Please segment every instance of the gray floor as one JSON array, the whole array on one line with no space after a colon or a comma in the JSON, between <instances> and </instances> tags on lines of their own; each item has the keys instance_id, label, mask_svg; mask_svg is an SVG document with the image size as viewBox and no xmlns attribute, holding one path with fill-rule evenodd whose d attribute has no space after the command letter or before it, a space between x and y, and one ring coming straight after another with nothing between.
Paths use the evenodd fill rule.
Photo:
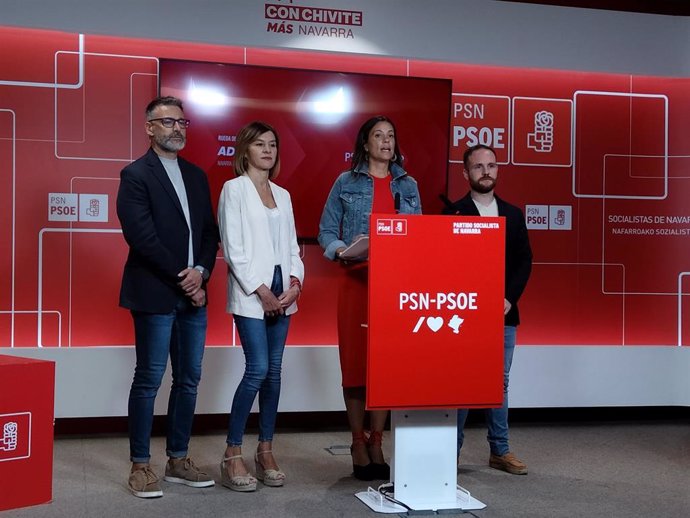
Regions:
<instances>
[{"instance_id":1,"label":"gray floor","mask_svg":"<svg viewBox=\"0 0 690 518\"><path fill-rule=\"evenodd\" d=\"M485 431L479 424L468 428L457 481L489 506L475 515L482 517L690 517L690 424L686 421L676 423L662 422L598 424L514 425L511 429L511 447L528 464L530 471L528 476L513 476L489 468ZM128 470L126 437L60 438L55 441L53 503L0 513L1 518L40 517L178 517L370 517L377 516L352 495L368 485L351 478L350 456L333 456L324 449L335 444L348 444L349 434L344 432L278 433L274 443L277 458L288 477L284 488L260 487L256 493L240 494L221 487L195 489L163 482L164 498L144 500L131 496L124 486ZM224 434L194 436L191 453L198 465L218 478L218 462L224 447ZM160 474L164 464L164 439L156 437L152 445L154 469ZM247 461L255 442L247 438L245 444Z\"/></svg>"}]
</instances>

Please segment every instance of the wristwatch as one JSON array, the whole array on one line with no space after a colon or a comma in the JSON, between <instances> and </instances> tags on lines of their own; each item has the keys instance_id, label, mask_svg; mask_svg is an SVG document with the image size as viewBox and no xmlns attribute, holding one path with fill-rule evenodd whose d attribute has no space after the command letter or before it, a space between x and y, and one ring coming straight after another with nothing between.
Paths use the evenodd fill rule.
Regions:
<instances>
[{"instance_id":1,"label":"wristwatch","mask_svg":"<svg viewBox=\"0 0 690 518\"><path fill-rule=\"evenodd\" d=\"M202 280L207 281L210 275L208 270L202 266L201 265L197 265L193 268L200 272L202 276Z\"/></svg>"}]
</instances>

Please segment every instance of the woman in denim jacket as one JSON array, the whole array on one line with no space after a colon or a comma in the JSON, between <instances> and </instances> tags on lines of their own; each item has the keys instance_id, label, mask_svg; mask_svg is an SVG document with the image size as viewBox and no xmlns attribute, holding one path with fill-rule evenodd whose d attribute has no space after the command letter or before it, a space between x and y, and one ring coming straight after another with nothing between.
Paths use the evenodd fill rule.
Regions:
<instances>
[{"instance_id":1,"label":"woman in denim jacket","mask_svg":"<svg viewBox=\"0 0 690 518\"><path fill-rule=\"evenodd\" d=\"M324 256L331 260L340 260L339 254L360 235L369 233L369 221L371 212L384 213L421 214L421 204L417 183L402 167L402 159L393 122L385 116L377 116L366 121L359 130L356 140L351 169L340 174L330 192L320 220L318 241L325 251ZM338 294L338 337L344 399L352 436L351 450L354 476L360 480L390 479L390 469L384 458L381 446L383 429L388 415L387 411L371 411L369 417L371 432L368 437L364 435L367 331L363 326L367 321L367 300L368 266L366 262L341 262L345 270Z\"/></svg>"}]
</instances>

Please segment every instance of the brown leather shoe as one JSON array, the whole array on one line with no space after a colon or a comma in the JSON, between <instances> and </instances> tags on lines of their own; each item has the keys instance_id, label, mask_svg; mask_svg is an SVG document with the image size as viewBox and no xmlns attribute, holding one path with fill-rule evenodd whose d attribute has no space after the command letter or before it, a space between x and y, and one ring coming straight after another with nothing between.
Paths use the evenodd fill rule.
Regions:
<instances>
[{"instance_id":1,"label":"brown leather shoe","mask_svg":"<svg viewBox=\"0 0 690 518\"><path fill-rule=\"evenodd\" d=\"M490 454L489 466L492 468L500 470L517 475L526 475L528 471L527 465L518 459L513 453L510 452L501 456Z\"/></svg>"}]
</instances>

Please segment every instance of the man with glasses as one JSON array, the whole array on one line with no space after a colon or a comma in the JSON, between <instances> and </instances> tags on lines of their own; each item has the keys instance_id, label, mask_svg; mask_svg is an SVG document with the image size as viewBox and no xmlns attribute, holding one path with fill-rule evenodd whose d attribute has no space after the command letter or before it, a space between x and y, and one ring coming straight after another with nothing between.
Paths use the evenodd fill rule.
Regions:
<instances>
[{"instance_id":1,"label":"man with glasses","mask_svg":"<svg viewBox=\"0 0 690 518\"><path fill-rule=\"evenodd\" d=\"M124 268L119 305L130 310L134 321L136 364L128 405L131 469L128 486L135 496L143 498L161 497L163 493L157 477L150 467L150 440L156 396L170 356L172 370L172 385L168 405L165 480L194 487L214 486L213 478L198 469L187 454L201 372L207 322L206 305L206 284L214 266L219 238L211 203L208 181L203 170L178 156L185 145L189 120L184 118L182 102L175 97L158 97L147 106L145 129L152 145L145 155L123 169L117 200L117 212L129 252Z\"/></svg>"}]
</instances>

